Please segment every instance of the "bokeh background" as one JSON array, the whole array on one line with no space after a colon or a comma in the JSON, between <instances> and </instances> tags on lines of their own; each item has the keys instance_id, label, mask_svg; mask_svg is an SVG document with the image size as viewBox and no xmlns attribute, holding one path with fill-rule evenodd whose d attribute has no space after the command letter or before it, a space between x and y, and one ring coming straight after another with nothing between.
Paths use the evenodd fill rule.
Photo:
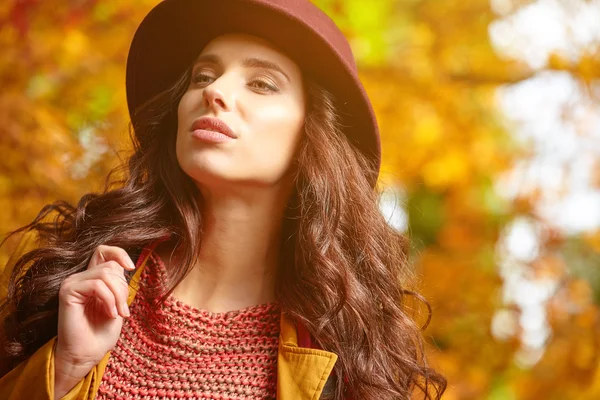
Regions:
<instances>
[{"instance_id":1,"label":"bokeh background","mask_svg":"<svg viewBox=\"0 0 600 400\"><path fill-rule=\"evenodd\" d=\"M412 262L420 277L422 290L433 307L433 321L425 332L431 363L449 378L446 400L600 399L599 343L600 265L600 0L317 0L318 4L339 24L351 40L364 84L374 103L383 134L382 211L393 226L412 237ZM101 190L106 174L128 153L128 131L124 87L124 69L128 47L135 28L157 0L5 0L0 2L0 233L4 233L30 222L43 205L61 198L75 203L84 192ZM10 240L0 250L0 263L5 263L14 243Z\"/></svg>"}]
</instances>

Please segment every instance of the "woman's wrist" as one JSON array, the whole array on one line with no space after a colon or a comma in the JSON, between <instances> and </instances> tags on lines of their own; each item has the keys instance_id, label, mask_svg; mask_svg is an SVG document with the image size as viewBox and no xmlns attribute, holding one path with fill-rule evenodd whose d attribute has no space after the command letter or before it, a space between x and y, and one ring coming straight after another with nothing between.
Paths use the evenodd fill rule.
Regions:
<instances>
[{"instance_id":1,"label":"woman's wrist","mask_svg":"<svg viewBox=\"0 0 600 400\"><path fill-rule=\"evenodd\" d=\"M55 347L54 368L54 399L59 400L81 381L91 370L94 366L93 363L81 363L73 362L67 359L65 359Z\"/></svg>"},{"instance_id":2,"label":"woman's wrist","mask_svg":"<svg viewBox=\"0 0 600 400\"><path fill-rule=\"evenodd\" d=\"M54 395L55 400L59 400L73 388L79 381L79 379L60 372L58 370L55 370Z\"/></svg>"},{"instance_id":3,"label":"woman's wrist","mask_svg":"<svg viewBox=\"0 0 600 400\"><path fill-rule=\"evenodd\" d=\"M55 362L54 385L54 396L56 400L60 399L74 387L88 374L92 367L87 367L76 365L69 365L58 362Z\"/></svg>"}]
</instances>

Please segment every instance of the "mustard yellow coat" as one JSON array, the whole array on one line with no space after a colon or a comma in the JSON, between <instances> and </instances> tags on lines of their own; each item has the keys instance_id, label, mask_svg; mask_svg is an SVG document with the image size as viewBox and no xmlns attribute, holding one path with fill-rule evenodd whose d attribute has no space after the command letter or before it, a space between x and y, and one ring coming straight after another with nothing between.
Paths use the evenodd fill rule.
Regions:
<instances>
[{"instance_id":1,"label":"mustard yellow coat","mask_svg":"<svg viewBox=\"0 0 600 400\"><path fill-rule=\"evenodd\" d=\"M338 356L334 353L319 349L300 347L296 328L292 321L282 312L277 364L277 400L319 400L326 381L330 375ZM43 400L54 399L54 353L55 337L39 349L28 359L0 379L0 400ZM61 399L66 400L91 400L95 398L110 355L110 351L73 389ZM8 279L15 263L21 255L35 247L37 242L33 234L27 234L20 242L5 268L0 267L0 298L5 299ZM148 258L143 260L132 279L128 301L131 304L137 292L137 282Z\"/></svg>"}]
</instances>

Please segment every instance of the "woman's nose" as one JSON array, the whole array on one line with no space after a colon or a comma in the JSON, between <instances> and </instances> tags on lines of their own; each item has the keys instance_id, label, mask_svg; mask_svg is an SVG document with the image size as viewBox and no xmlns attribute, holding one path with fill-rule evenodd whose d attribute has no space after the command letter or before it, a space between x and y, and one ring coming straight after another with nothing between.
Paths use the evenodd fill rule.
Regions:
<instances>
[{"instance_id":1,"label":"woman's nose","mask_svg":"<svg viewBox=\"0 0 600 400\"><path fill-rule=\"evenodd\" d=\"M204 88L203 95L206 106L215 110L230 111L232 106L234 95L234 90L232 80L230 77L229 82L222 76Z\"/></svg>"}]
</instances>

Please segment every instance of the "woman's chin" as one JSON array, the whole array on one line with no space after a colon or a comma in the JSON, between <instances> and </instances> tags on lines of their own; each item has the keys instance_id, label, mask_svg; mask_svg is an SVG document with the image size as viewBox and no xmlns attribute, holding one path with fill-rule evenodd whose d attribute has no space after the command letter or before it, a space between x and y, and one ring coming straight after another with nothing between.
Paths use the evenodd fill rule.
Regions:
<instances>
[{"instance_id":1,"label":"woman's chin","mask_svg":"<svg viewBox=\"0 0 600 400\"><path fill-rule=\"evenodd\" d=\"M184 170L189 177L196 182L204 186L211 186L216 185L221 186L225 184L233 184L239 180L239 178L237 178L226 170L214 168L200 168L196 167L196 168L186 171Z\"/></svg>"},{"instance_id":2,"label":"woman's chin","mask_svg":"<svg viewBox=\"0 0 600 400\"><path fill-rule=\"evenodd\" d=\"M269 170L259 171L255 174L251 174L253 168L248 165L240 166L217 162L203 158L202 160L196 159L192 162L181 165L183 170L196 184L205 188L215 187L216 188L222 188L228 186L240 188L249 187L261 188L276 187L281 185L282 181L287 180L292 177L285 173L277 174L273 173L276 168L270 168Z\"/></svg>"}]
</instances>

